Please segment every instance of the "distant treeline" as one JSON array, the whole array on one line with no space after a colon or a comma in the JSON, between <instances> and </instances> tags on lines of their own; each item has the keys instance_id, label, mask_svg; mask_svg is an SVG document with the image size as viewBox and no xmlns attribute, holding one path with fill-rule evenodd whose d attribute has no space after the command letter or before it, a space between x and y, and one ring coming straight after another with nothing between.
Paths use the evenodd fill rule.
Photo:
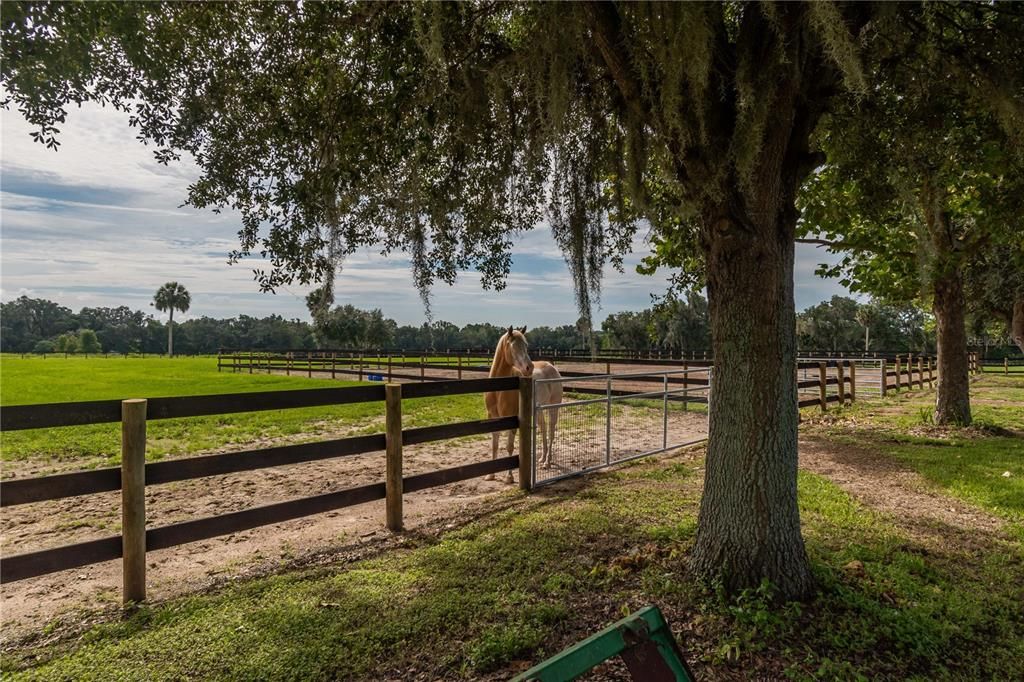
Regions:
<instances>
[{"instance_id":1,"label":"distant treeline","mask_svg":"<svg viewBox=\"0 0 1024 682\"><path fill-rule=\"evenodd\" d=\"M318 317L316 323L274 315L260 319L244 315L226 319L201 317L175 324L175 352L186 354L212 354L222 350L260 350L344 348L411 350L490 349L507 327L490 323L475 323L461 326L441 320L421 325L400 325L377 310L365 310L343 304ZM166 325L145 312L132 310L126 306L83 308L77 313L52 301L24 296L0 306L0 348L6 352L67 352L162 353L166 351ZM885 351L935 352L934 324L930 315L915 307L862 304L845 297L836 296L797 314L799 348L821 350L864 350ZM592 334L598 349L658 350L673 353L701 351L710 347L707 300L693 292L684 298L665 297L646 310L610 314ZM589 349L588 327L580 320L575 324L528 327L528 337L533 348L563 351ZM529 320L515 319L509 323L529 325ZM986 337L978 337L979 346L990 340ZM988 357L1003 357L997 349Z\"/></svg>"},{"instance_id":2,"label":"distant treeline","mask_svg":"<svg viewBox=\"0 0 1024 682\"><path fill-rule=\"evenodd\" d=\"M48 300L23 296L11 302L0 304L0 347L6 352L78 352L163 353L167 350L167 325L142 311L133 311L128 306L83 308L76 314L68 308ZM264 318L244 316L229 319L197 318L175 323L174 338L175 353L200 354L216 353L220 347L249 347L267 349L288 347L316 348L313 326L300 320L288 320L276 315ZM83 337L90 337L85 331L94 332L98 347L87 349L82 346Z\"/></svg>"}]
</instances>

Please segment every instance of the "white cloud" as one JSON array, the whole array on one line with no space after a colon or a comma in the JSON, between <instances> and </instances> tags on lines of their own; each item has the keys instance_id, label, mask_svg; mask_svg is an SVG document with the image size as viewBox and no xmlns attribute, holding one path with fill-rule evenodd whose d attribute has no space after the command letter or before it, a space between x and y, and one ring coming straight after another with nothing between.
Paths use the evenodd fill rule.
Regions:
<instances>
[{"instance_id":1,"label":"white cloud","mask_svg":"<svg viewBox=\"0 0 1024 682\"><path fill-rule=\"evenodd\" d=\"M156 287L168 280L179 280L193 293L193 304L188 316L280 315L307 318L304 299L309 287L285 286L275 295L260 293L251 270L265 265L256 257L228 267L227 254L237 246L238 217L229 211L220 214L183 207L188 185L198 174L190 159L166 167L154 161L151 149L139 144L125 114L91 105L69 111L58 152L47 150L30 139L30 129L15 111L1 111L3 182L0 193L0 229L2 233L2 296L6 300L23 293L53 299L68 307L125 305L146 310ZM570 275L546 224L516 238L512 253L515 264L503 291L484 291L475 272L462 273L454 286L436 284L432 297L434 317L462 324L475 321L516 322L530 325L571 323L577 318ZM336 284L337 299L367 308L378 307L402 323L420 323L425 317L412 281L407 259L399 254L386 258L368 249L350 256ZM646 249L646 230L639 230L623 274L608 268L603 286L601 314L648 307L651 294L665 291L668 275L646 277L635 274L635 266ZM822 254L797 251L797 308L843 291L837 283L820 283L812 273Z\"/></svg>"}]
</instances>

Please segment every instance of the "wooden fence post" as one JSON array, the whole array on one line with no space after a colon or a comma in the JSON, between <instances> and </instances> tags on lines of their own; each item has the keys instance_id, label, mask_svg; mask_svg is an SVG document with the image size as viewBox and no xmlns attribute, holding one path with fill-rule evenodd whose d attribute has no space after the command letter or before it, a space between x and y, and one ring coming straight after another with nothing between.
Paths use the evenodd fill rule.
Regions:
<instances>
[{"instance_id":1,"label":"wooden fence post","mask_svg":"<svg viewBox=\"0 0 1024 682\"><path fill-rule=\"evenodd\" d=\"M458 380L462 380L462 357L461 352L457 357L458 368L457 371L457 376Z\"/></svg>"},{"instance_id":2,"label":"wooden fence post","mask_svg":"<svg viewBox=\"0 0 1024 682\"><path fill-rule=\"evenodd\" d=\"M923 359L920 355L918 358L918 388L923 391L924 384Z\"/></svg>"},{"instance_id":3,"label":"wooden fence post","mask_svg":"<svg viewBox=\"0 0 1024 682\"><path fill-rule=\"evenodd\" d=\"M827 362L819 362L819 377L820 399L820 405L822 412L827 412Z\"/></svg>"},{"instance_id":4,"label":"wooden fence post","mask_svg":"<svg viewBox=\"0 0 1024 682\"><path fill-rule=\"evenodd\" d=\"M363 357L361 353L359 354L358 361L359 365L358 370L358 381L363 382Z\"/></svg>"},{"instance_id":5,"label":"wooden fence post","mask_svg":"<svg viewBox=\"0 0 1024 682\"><path fill-rule=\"evenodd\" d=\"M525 491L531 490L533 458L533 420L534 398L534 382L532 377L519 377L519 462L520 488Z\"/></svg>"},{"instance_id":6,"label":"wooden fence post","mask_svg":"<svg viewBox=\"0 0 1024 682\"><path fill-rule=\"evenodd\" d=\"M389 530L399 532L403 530L403 498L402 461L403 455L402 432L402 396L401 385L389 383L385 387L386 427L386 472L385 476L386 496L386 525Z\"/></svg>"},{"instance_id":7,"label":"wooden fence post","mask_svg":"<svg viewBox=\"0 0 1024 682\"><path fill-rule=\"evenodd\" d=\"M849 363L849 371L850 385L849 398L851 405L855 402L856 392L856 364L852 359Z\"/></svg>"},{"instance_id":8,"label":"wooden fence post","mask_svg":"<svg viewBox=\"0 0 1024 682\"><path fill-rule=\"evenodd\" d=\"M888 382L887 375L888 367L887 362L884 358L881 361L881 370L880 389L881 397L885 398L887 391Z\"/></svg>"},{"instance_id":9,"label":"wooden fence post","mask_svg":"<svg viewBox=\"0 0 1024 682\"><path fill-rule=\"evenodd\" d=\"M147 400L143 399L122 400L122 461L121 465L122 491L122 538L123 604L127 606L146 600L146 537L145 484L146 420Z\"/></svg>"},{"instance_id":10,"label":"wooden fence post","mask_svg":"<svg viewBox=\"0 0 1024 682\"><path fill-rule=\"evenodd\" d=\"M420 372L420 378L422 383L425 379L425 371L426 357L421 355Z\"/></svg>"},{"instance_id":11,"label":"wooden fence post","mask_svg":"<svg viewBox=\"0 0 1024 682\"><path fill-rule=\"evenodd\" d=\"M843 364L844 361L841 359L836 361L838 385L839 403L840 407L845 406L846 402L845 397L846 393L845 388L845 376Z\"/></svg>"},{"instance_id":12,"label":"wooden fence post","mask_svg":"<svg viewBox=\"0 0 1024 682\"><path fill-rule=\"evenodd\" d=\"M387 359L387 380L389 384L392 380L392 358L391 354L388 354Z\"/></svg>"},{"instance_id":13,"label":"wooden fence post","mask_svg":"<svg viewBox=\"0 0 1024 682\"><path fill-rule=\"evenodd\" d=\"M900 357L898 353L895 357L896 382L895 389L898 394L900 392L901 376L901 370Z\"/></svg>"}]
</instances>

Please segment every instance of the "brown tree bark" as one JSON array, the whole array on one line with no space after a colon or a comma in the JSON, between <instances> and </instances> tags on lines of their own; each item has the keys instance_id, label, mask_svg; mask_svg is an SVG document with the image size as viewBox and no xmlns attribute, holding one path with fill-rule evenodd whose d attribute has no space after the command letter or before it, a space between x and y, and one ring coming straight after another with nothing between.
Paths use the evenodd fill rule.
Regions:
<instances>
[{"instance_id":1,"label":"brown tree bark","mask_svg":"<svg viewBox=\"0 0 1024 682\"><path fill-rule=\"evenodd\" d=\"M936 318L937 356L938 381L934 417L935 424L967 426L971 423L968 350L965 316L965 303L963 279L956 256L956 240L948 215L942 205L944 198L931 183L926 183L922 197L926 222L934 251L932 269L933 312Z\"/></svg>"},{"instance_id":2,"label":"brown tree bark","mask_svg":"<svg viewBox=\"0 0 1024 682\"><path fill-rule=\"evenodd\" d=\"M809 150L810 136L822 111L805 96L808 89L833 87L836 73L820 69L820 56L806 52L808 43L796 41L788 45L789 55L761 96L772 98L772 106L750 182L730 176L721 203L705 205L701 215L714 363L709 409L709 435L704 486L691 565L698 575L717 581L730 593L771 581L779 599L803 599L814 593L815 584L801 533L797 500L798 422L796 375L796 324L793 275L796 222L795 195L802 181L824 159ZM740 31L757 50L767 48L773 34L759 12L746 13ZM794 27L804 20L801 7L789 5L784 20Z\"/></svg>"},{"instance_id":3,"label":"brown tree bark","mask_svg":"<svg viewBox=\"0 0 1024 682\"><path fill-rule=\"evenodd\" d=\"M713 383L709 400L709 436L704 487L691 566L699 577L721 583L731 593L771 580L781 599L800 599L813 593L814 582L802 538L797 503L797 412L793 270L796 219L795 194L804 177L824 160L809 151L809 141L827 94L838 82L838 73L826 63L815 42L802 39L806 8L794 3L780 7L771 26L761 11L744 12L734 51L723 23L717 25L719 54L709 89L722 88L706 117L706 138L688 145L676 137L640 86L621 38L621 22L612 3L587 3L584 7L595 36L595 44L621 94L624 108L665 137L679 185L690 197L699 197L714 358ZM748 139L733 87L736 64L742 61L757 69L758 97L772 102L758 140ZM752 169L737 167L734 149L756 144ZM779 47L779 34L796 37L784 42L785 59L767 60Z\"/></svg>"},{"instance_id":4,"label":"brown tree bark","mask_svg":"<svg viewBox=\"0 0 1024 682\"><path fill-rule=\"evenodd\" d=\"M794 600L811 594L814 584L802 539L797 501L797 422L795 315L793 292L794 241L790 238L796 220L789 216L780 224L768 226L757 241L734 225L720 223L711 229L728 232L738 230L743 236L727 235L715 240L709 255L707 284L714 356L713 381L709 402L709 440L704 487L692 564L698 574L721 581L728 592L756 586L766 577L778 588L780 596Z\"/></svg>"},{"instance_id":5,"label":"brown tree bark","mask_svg":"<svg viewBox=\"0 0 1024 682\"><path fill-rule=\"evenodd\" d=\"M964 312L965 306L962 277L958 271L950 271L934 280L933 311L936 318L938 383L934 419L935 423L944 425L953 424L965 426L971 423L969 383L968 348Z\"/></svg>"},{"instance_id":6,"label":"brown tree bark","mask_svg":"<svg viewBox=\"0 0 1024 682\"><path fill-rule=\"evenodd\" d=\"M1014 300L1011 320L1010 325L1010 334L1012 340L1018 347L1024 354L1024 294L1017 294Z\"/></svg>"}]
</instances>

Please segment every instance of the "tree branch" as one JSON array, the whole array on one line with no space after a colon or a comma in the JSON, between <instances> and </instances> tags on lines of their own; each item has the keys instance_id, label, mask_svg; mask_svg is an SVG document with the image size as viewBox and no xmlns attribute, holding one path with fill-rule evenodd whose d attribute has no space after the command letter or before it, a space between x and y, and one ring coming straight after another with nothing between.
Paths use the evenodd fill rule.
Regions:
<instances>
[{"instance_id":1,"label":"tree branch","mask_svg":"<svg viewBox=\"0 0 1024 682\"><path fill-rule=\"evenodd\" d=\"M881 255L889 255L904 258L916 258L916 253L905 251L892 251L880 246L855 243L844 241L835 241L817 238L798 238L794 241L798 243L813 244L821 247L823 246L832 249L856 252L866 252Z\"/></svg>"},{"instance_id":2,"label":"tree branch","mask_svg":"<svg viewBox=\"0 0 1024 682\"><path fill-rule=\"evenodd\" d=\"M650 113L650 106L644 101L640 87L630 65L627 55L623 54L621 47L621 22L616 9L611 3L601 2L586 2L583 7L597 46L611 75L617 86L630 113L640 120L647 118Z\"/></svg>"}]
</instances>

